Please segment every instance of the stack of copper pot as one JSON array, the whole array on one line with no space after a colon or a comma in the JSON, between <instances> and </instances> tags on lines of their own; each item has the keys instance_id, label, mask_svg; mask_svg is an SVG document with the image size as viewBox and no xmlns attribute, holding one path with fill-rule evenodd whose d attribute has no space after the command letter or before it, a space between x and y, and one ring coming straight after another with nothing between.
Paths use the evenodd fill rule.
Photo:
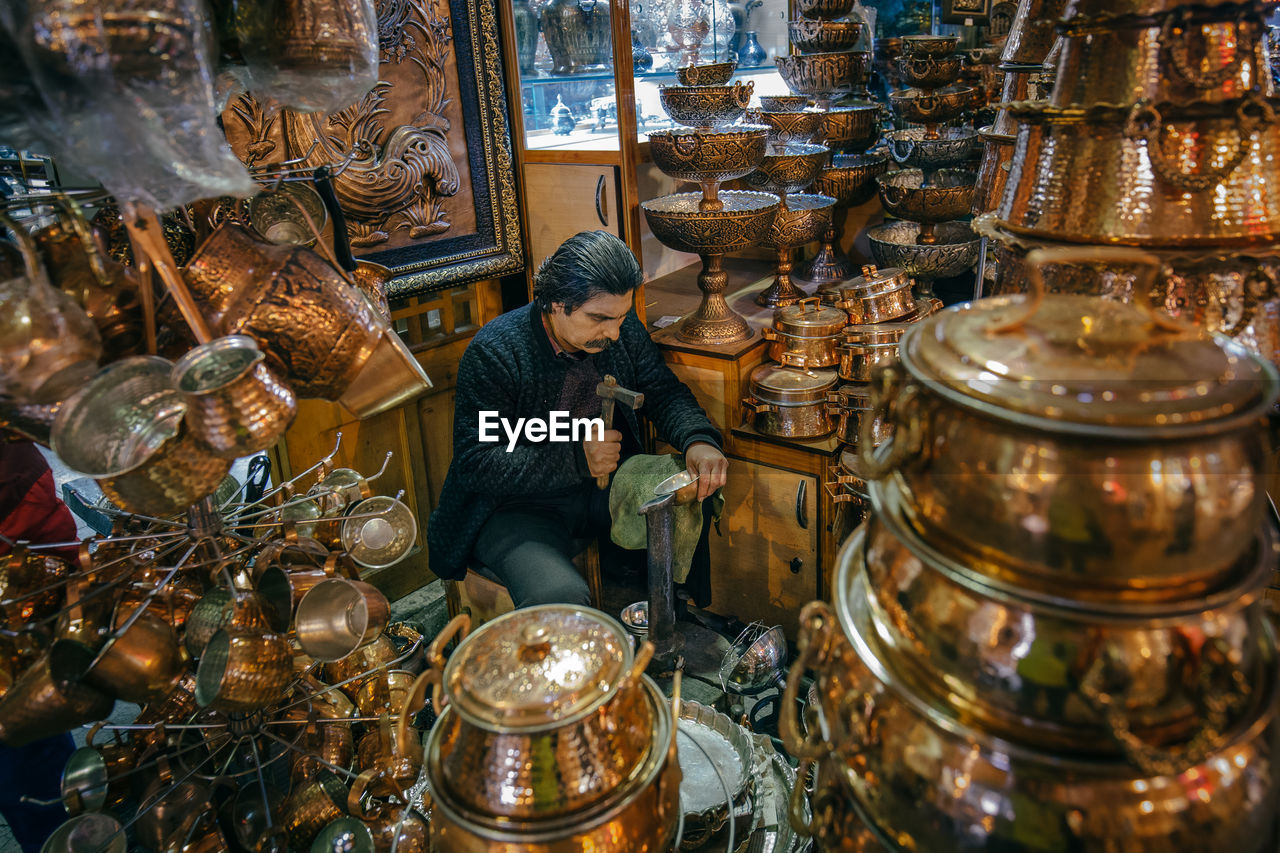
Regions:
<instances>
[{"instance_id":1,"label":"stack of copper pot","mask_svg":"<svg viewBox=\"0 0 1280 853\"><path fill-rule=\"evenodd\" d=\"M644 670L654 650L646 640L635 654L623 626L596 611L565 605L548 605L515 611L492 621L467 638L468 616L459 616L440 634L429 655L432 668L422 676L414 693L419 700L426 684L434 684L434 707L441 712L426 741L426 772L435 805L431 821L432 849L442 853L600 851L604 853L654 853L671 849L680 816L680 776L673 709ZM443 641L455 635L466 637L446 663L439 651Z\"/></svg>"},{"instance_id":2,"label":"stack of copper pot","mask_svg":"<svg viewBox=\"0 0 1280 853\"><path fill-rule=\"evenodd\" d=\"M1033 248L1063 243L1136 246L1158 253L1164 266L1147 295L1175 315L1230 336L1271 360L1280 357L1280 296L1275 285L1280 224L1280 173L1277 169L1280 128L1267 56L1265 18L1275 6L1267 3L1188 5L1164 0L1070 0L1058 29L1063 38L1056 79L1048 103L1024 102L1008 106L1017 127L1017 150L1000 203L977 227L991 238L997 265L993 293L1010 293L1025 289L1024 255ZM1138 271L1132 265L1088 262L1052 267L1044 273L1050 291L1100 294L1126 301L1136 297Z\"/></svg>"},{"instance_id":3,"label":"stack of copper pot","mask_svg":"<svg viewBox=\"0 0 1280 853\"><path fill-rule=\"evenodd\" d=\"M980 240L966 223L956 221L970 212L976 176L964 168L953 168L969 159L977 135L972 128L945 127L946 123L963 117L978 91L975 87L954 85L961 72L962 56L955 52L958 36L904 36L900 72L911 88L891 93L890 100L901 121L919 126L890 134L890 151L899 164L907 167L876 177L880 199L887 213L901 220L877 226L867 231L872 253L881 266L903 268L920 285L922 295L932 296L931 281L961 274L975 263Z\"/></svg>"},{"instance_id":4,"label":"stack of copper pot","mask_svg":"<svg viewBox=\"0 0 1280 853\"><path fill-rule=\"evenodd\" d=\"M1278 551L1266 514L1267 414L1280 390L1276 368L1231 340L1212 338L1152 307L1037 290L1031 295L994 297L939 312L906 332L898 363L873 377L872 416L887 424L881 447L861 446L875 514L846 543L839 555L832 602L806 605L781 720L786 746L816 778L813 821L797 821L822 850L839 850L860 821L893 851L1275 851L1279 674L1274 634L1260 598ZM1079 261L1095 248L1027 258L1034 278L1042 265ZM817 675L803 727L793 701L808 669ZM1158 259L1125 249L1105 258L1156 270Z\"/></svg>"}]
</instances>

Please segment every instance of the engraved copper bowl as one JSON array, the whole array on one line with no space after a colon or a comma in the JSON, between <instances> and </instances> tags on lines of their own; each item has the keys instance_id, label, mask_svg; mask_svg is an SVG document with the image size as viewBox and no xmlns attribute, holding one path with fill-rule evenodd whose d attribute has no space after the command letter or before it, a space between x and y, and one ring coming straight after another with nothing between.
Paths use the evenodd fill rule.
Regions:
<instances>
[{"instance_id":1,"label":"engraved copper bowl","mask_svg":"<svg viewBox=\"0 0 1280 853\"><path fill-rule=\"evenodd\" d=\"M1055 241L1129 244L1147 247L1248 246L1274 243L1280 231L1280 126L1268 102L1248 99L1232 104L1204 105L1197 117L1179 115L1175 106L1162 115L1155 107L1081 112L1024 103L1010 108L1020 123L1014 158L1003 198L997 210L1004 226L1017 233Z\"/></svg>"},{"instance_id":2,"label":"engraved copper bowl","mask_svg":"<svg viewBox=\"0 0 1280 853\"><path fill-rule=\"evenodd\" d=\"M919 90L901 90L890 93L889 97L893 108L901 120L916 124L933 124L950 120L959 117L968 107L973 94L973 86L950 86L945 88L927 92Z\"/></svg>"},{"instance_id":3,"label":"engraved copper bowl","mask_svg":"<svg viewBox=\"0 0 1280 853\"><path fill-rule=\"evenodd\" d=\"M871 53L867 51L846 51L840 52L801 54L777 57L775 61L779 73L792 93L827 98L860 90L866 85L871 65Z\"/></svg>"},{"instance_id":4,"label":"engraved copper bowl","mask_svg":"<svg viewBox=\"0 0 1280 853\"><path fill-rule=\"evenodd\" d=\"M768 231L781 201L773 194L749 191L726 191L719 194L724 209L716 211L706 211L699 209L702 193L680 193L640 202L647 222L655 237L664 245L677 250L696 254L717 255L757 243Z\"/></svg>"},{"instance_id":5,"label":"engraved copper bowl","mask_svg":"<svg viewBox=\"0 0 1280 853\"><path fill-rule=\"evenodd\" d=\"M1240 19L1192 24L1175 29L1158 26L1091 31L1064 38L1056 84L1049 100L1053 106L1062 107L1101 104L1130 104L1140 100L1161 103L1210 102L1237 99L1256 91L1269 97L1275 91L1266 60L1264 28L1258 21Z\"/></svg>"},{"instance_id":6,"label":"engraved copper bowl","mask_svg":"<svg viewBox=\"0 0 1280 853\"><path fill-rule=\"evenodd\" d=\"M798 112L803 110L808 106L810 99L803 95L760 95L759 99L762 109L769 112Z\"/></svg>"},{"instance_id":7,"label":"engraved copper bowl","mask_svg":"<svg viewBox=\"0 0 1280 853\"><path fill-rule=\"evenodd\" d=\"M816 239L830 224L835 198L814 194L796 194L788 196L785 208L779 209L770 228L758 245L781 249L804 245Z\"/></svg>"},{"instance_id":8,"label":"engraved copper bowl","mask_svg":"<svg viewBox=\"0 0 1280 853\"><path fill-rule=\"evenodd\" d=\"M829 152L825 145L797 144L772 146L762 159L757 169L744 178L744 183L753 190L781 194L796 193L813 183L819 169L826 163Z\"/></svg>"},{"instance_id":9,"label":"engraved copper bowl","mask_svg":"<svg viewBox=\"0 0 1280 853\"><path fill-rule=\"evenodd\" d=\"M938 139L928 138L927 132L920 128L891 131L885 137L890 155L900 166L913 169L933 170L961 164L971 157L979 134L970 128L947 127L938 129Z\"/></svg>"},{"instance_id":10,"label":"engraved copper bowl","mask_svg":"<svg viewBox=\"0 0 1280 853\"><path fill-rule=\"evenodd\" d=\"M184 509L214 491L230 469L231 462L214 456L182 423L188 404L170 382L171 363L161 358L138 356L118 361L98 373L93 379L62 406L52 429L52 447L70 468L98 480L105 493L119 507L144 514L164 516Z\"/></svg>"},{"instance_id":11,"label":"engraved copper bowl","mask_svg":"<svg viewBox=\"0 0 1280 853\"><path fill-rule=\"evenodd\" d=\"M909 55L898 59L898 66L902 81L908 86L930 90L943 87L955 82L959 78L963 59L960 55L954 54L943 57Z\"/></svg>"},{"instance_id":12,"label":"engraved copper bowl","mask_svg":"<svg viewBox=\"0 0 1280 853\"><path fill-rule=\"evenodd\" d=\"M827 146L831 151L853 154L862 154L880 138L880 124L881 108L877 103L851 106L831 108L825 111L825 116L819 128L816 141Z\"/></svg>"},{"instance_id":13,"label":"engraved copper bowl","mask_svg":"<svg viewBox=\"0 0 1280 853\"><path fill-rule=\"evenodd\" d=\"M699 130L673 130L653 132L649 135L651 155L656 166L665 174L677 180L700 182L732 180L744 176L754 170L766 152L770 127L754 123L715 131Z\"/></svg>"},{"instance_id":14,"label":"engraved copper bowl","mask_svg":"<svg viewBox=\"0 0 1280 853\"><path fill-rule=\"evenodd\" d=\"M729 82L737 66L737 61L680 66L675 71L679 85L686 87L713 86L724 86Z\"/></svg>"},{"instance_id":15,"label":"engraved copper bowl","mask_svg":"<svg viewBox=\"0 0 1280 853\"><path fill-rule=\"evenodd\" d=\"M1070 753L1118 756L1125 750L1098 702L1097 690L1112 690L1126 729L1149 743L1184 742L1209 725L1206 690L1235 696L1240 685L1260 682L1262 668L1275 665L1275 651L1257 643L1264 615L1261 595L1272 544L1264 533L1245 557L1240 578L1209 601L1196 597L1181 605L1130 606L1104 611L1064 609L983 584L967 567L937 553L899 518L886 517L879 511L858 535L863 540L840 556L854 561L851 571L866 574L867 611L888 659L924 691L994 734L1037 743ZM1069 675L1056 702L1038 705L1036 694L1044 685L1030 661L1035 638L1060 638L1057 643L1036 651ZM988 632L971 630L984 622L1000 629ZM1218 726L1238 722L1226 714Z\"/></svg>"},{"instance_id":16,"label":"engraved copper bowl","mask_svg":"<svg viewBox=\"0 0 1280 853\"><path fill-rule=\"evenodd\" d=\"M893 216L915 222L936 223L958 219L968 214L972 205L976 175L968 171L956 169L939 169L929 175L929 182L925 182L925 173L917 168L889 172L876 178L879 194L886 211Z\"/></svg>"},{"instance_id":17,"label":"engraved copper bowl","mask_svg":"<svg viewBox=\"0 0 1280 853\"><path fill-rule=\"evenodd\" d=\"M945 57L955 52L959 42L959 36L908 35L901 38L902 56L913 57Z\"/></svg>"},{"instance_id":18,"label":"engraved copper bowl","mask_svg":"<svg viewBox=\"0 0 1280 853\"><path fill-rule=\"evenodd\" d=\"M812 186L814 192L834 197L839 205L850 206L861 205L876 195L875 177L887 171L889 166L889 157L881 151L865 154L838 154L831 157L831 165L820 169Z\"/></svg>"},{"instance_id":19,"label":"engraved copper bowl","mask_svg":"<svg viewBox=\"0 0 1280 853\"><path fill-rule=\"evenodd\" d=\"M830 20L843 17L849 14L854 5L854 0L797 0L796 11L805 18Z\"/></svg>"},{"instance_id":20,"label":"engraved copper bowl","mask_svg":"<svg viewBox=\"0 0 1280 853\"><path fill-rule=\"evenodd\" d=\"M277 190L265 190L249 199L245 204L248 219L255 232L265 240L273 244L284 245L313 246L327 223L327 212L319 193L308 184L290 182L282 184Z\"/></svg>"},{"instance_id":21,"label":"engraved copper bowl","mask_svg":"<svg viewBox=\"0 0 1280 853\"><path fill-rule=\"evenodd\" d=\"M680 124L693 127L716 127L731 123L741 118L749 104L754 88L754 82L739 81L730 86L660 87L659 92L661 103L670 118Z\"/></svg>"},{"instance_id":22,"label":"engraved copper bowl","mask_svg":"<svg viewBox=\"0 0 1280 853\"><path fill-rule=\"evenodd\" d=\"M938 243L923 245L918 243L922 226L914 222L898 221L869 228L867 234L872 254L880 267L901 267L914 279L927 280L952 277L972 268L976 261L981 241L969 225L961 222L941 222L934 227Z\"/></svg>"},{"instance_id":23,"label":"engraved copper bowl","mask_svg":"<svg viewBox=\"0 0 1280 853\"><path fill-rule=\"evenodd\" d=\"M826 20L806 18L788 21L788 33L791 43L802 53L835 52L855 49L865 29L865 24L858 20Z\"/></svg>"},{"instance_id":24,"label":"engraved copper bowl","mask_svg":"<svg viewBox=\"0 0 1280 853\"><path fill-rule=\"evenodd\" d=\"M826 115L825 111L812 110L773 112L751 108L746 114L747 120L753 124L763 125L768 128L768 144L810 143L819 131Z\"/></svg>"}]
</instances>

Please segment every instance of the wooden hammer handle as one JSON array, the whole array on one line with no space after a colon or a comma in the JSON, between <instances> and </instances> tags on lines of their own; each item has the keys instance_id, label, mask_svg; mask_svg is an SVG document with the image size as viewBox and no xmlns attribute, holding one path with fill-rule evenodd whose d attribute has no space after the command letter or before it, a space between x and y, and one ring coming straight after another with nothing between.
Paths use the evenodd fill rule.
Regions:
<instances>
[{"instance_id":1,"label":"wooden hammer handle","mask_svg":"<svg viewBox=\"0 0 1280 853\"><path fill-rule=\"evenodd\" d=\"M601 402L601 416L604 426L604 431L609 431L612 427L612 423L615 405L615 401L610 398L604 398ZM597 487L602 490L608 488L610 478L608 473L597 477L596 480Z\"/></svg>"}]
</instances>

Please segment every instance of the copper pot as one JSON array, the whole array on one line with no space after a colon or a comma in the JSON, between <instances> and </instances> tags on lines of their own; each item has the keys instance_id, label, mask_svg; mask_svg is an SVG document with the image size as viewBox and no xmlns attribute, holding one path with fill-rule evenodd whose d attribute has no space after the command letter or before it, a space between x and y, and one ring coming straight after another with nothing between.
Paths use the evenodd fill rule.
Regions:
<instances>
[{"instance_id":1,"label":"copper pot","mask_svg":"<svg viewBox=\"0 0 1280 853\"><path fill-rule=\"evenodd\" d=\"M433 643L429 655L433 669L424 676L423 684L437 676L444 688L435 695L435 709L442 714L430 733L427 746L427 769L437 801L453 804L460 821L468 817L559 827L577 822L582 815L610 809L641 773L662 769L650 759L667 747L657 728L669 720L653 704L643 672L653 650L646 642L635 657L623 627L586 609L563 605L547 605L513 612L488 623L458 647L439 676L442 661L439 650L452 632L465 631L465 623L457 620ZM567 678L558 674L568 665L577 675Z\"/></svg>"},{"instance_id":2,"label":"copper pot","mask_svg":"<svg viewBox=\"0 0 1280 853\"><path fill-rule=\"evenodd\" d=\"M750 376L750 395L742 400L744 410L751 414L754 428L763 434L791 438L819 438L830 434L836 426L827 400L828 392L835 387L837 379L836 372L828 369L809 370L771 364L765 364L755 369Z\"/></svg>"},{"instance_id":3,"label":"copper pot","mask_svg":"<svg viewBox=\"0 0 1280 853\"><path fill-rule=\"evenodd\" d=\"M1248 706L1249 686L1266 682L1262 670L1275 665L1275 650L1258 642L1265 617L1261 594L1276 548L1264 529L1244 559L1240 579L1213 596L1171 605L1079 607L1053 605L988 585L965 567L939 555L900 519L880 510L841 554L837 575L850 585L839 588L838 596L868 595L864 609L886 660L920 691L991 733L1068 754L1140 757L1145 748L1205 739L1238 721Z\"/></svg>"},{"instance_id":4,"label":"copper pot","mask_svg":"<svg viewBox=\"0 0 1280 853\"><path fill-rule=\"evenodd\" d=\"M791 679L810 667L816 671L820 713L830 735L805 738L794 724L794 714L782 726L789 751L804 755L799 775L806 776L815 759L833 762L840 770L832 787L814 793L814 799L852 802L878 833L905 849L973 851L996 849L1122 849L1143 853L1176 849L1262 851L1268 848L1278 781L1273 764L1276 733L1276 678L1270 670L1256 689L1256 709L1186 761L1156 759L1148 769L1137 769L1126 761L1072 758L982 732L921 696L881 657L878 642L854 601L837 598L837 612L817 601L802 611L798 658ZM1031 836L1024 835L1028 825L1045 828ZM1270 629L1264 629L1263 642L1273 642ZM798 824L809 833L817 828Z\"/></svg>"},{"instance_id":5,"label":"copper pot","mask_svg":"<svg viewBox=\"0 0 1280 853\"><path fill-rule=\"evenodd\" d=\"M863 421L874 416L870 401L870 388L862 384L852 383L842 385L828 396L828 400L838 417L836 435L839 440L848 444L854 444L860 440L864 427ZM887 437L888 430L883 423L874 423L866 426L877 446Z\"/></svg>"},{"instance_id":6,"label":"copper pot","mask_svg":"<svg viewBox=\"0 0 1280 853\"><path fill-rule=\"evenodd\" d=\"M911 314L916 307L910 280L904 270L897 268L878 269L873 265L864 265L861 269L862 275L848 280L821 287L817 294L821 301L847 312L849 324L858 325L878 324L897 320Z\"/></svg>"},{"instance_id":7,"label":"copper pot","mask_svg":"<svg viewBox=\"0 0 1280 853\"><path fill-rule=\"evenodd\" d=\"M773 327L763 329L763 335L770 343L767 356L772 360L782 362L787 355L787 364L809 367L832 367L838 362L837 345L847 318L843 311L820 307L818 297L808 297L795 304L774 310Z\"/></svg>"},{"instance_id":8,"label":"copper pot","mask_svg":"<svg viewBox=\"0 0 1280 853\"><path fill-rule=\"evenodd\" d=\"M1230 341L1204 339L1192 328L1152 309L1078 296L1044 296L1039 271L1042 264L1112 257L1154 266L1156 258L1131 250L1094 248L1039 253L1027 259L1038 289L1029 297L996 297L937 314L907 332L899 348L900 366L877 373L874 406L892 425L893 439L878 455L863 455L868 478L885 479L884 492L896 494L911 524L939 548L975 570L1052 596L1174 600L1220 588L1251 544L1267 503L1263 487L1268 441L1264 420L1280 387L1275 368ZM1098 357L1099 336L1106 336L1107 359Z\"/></svg>"},{"instance_id":9,"label":"copper pot","mask_svg":"<svg viewBox=\"0 0 1280 853\"><path fill-rule=\"evenodd\" d=\"M1013 232L1055 241L1135 244L1147 247L1250 246L1274 243L1280 232L1271 200L1280 189L1280 125L1268 100L1253 97L1200 106L1194 111L1140 104L1131 109L1095 108L1086 113L1037 105L1016 105L1010 108L1019 122L1016 154L998 212L1000 220Z\"/></svg>"}]
</instances>

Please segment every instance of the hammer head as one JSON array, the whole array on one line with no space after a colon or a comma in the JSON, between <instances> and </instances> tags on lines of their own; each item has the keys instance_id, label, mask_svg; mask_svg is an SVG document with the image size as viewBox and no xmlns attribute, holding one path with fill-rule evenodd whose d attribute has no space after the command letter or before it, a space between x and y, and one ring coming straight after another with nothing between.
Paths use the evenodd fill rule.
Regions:
<instances>
[{"instance_id":1,"label":"hammer head","mask_svg":"<svg viewBox=\"0 0 1280 853\"><path fill-rule=\"evenodd\" d=\"M611 375L606 375L603 380L597 386L596 392L603 400L610 400L618 404L625 405L633 409L638 409L643 405L644 399L643 393L632 391L618 385L616 378Z\"/></svg>"}]
</instances>

